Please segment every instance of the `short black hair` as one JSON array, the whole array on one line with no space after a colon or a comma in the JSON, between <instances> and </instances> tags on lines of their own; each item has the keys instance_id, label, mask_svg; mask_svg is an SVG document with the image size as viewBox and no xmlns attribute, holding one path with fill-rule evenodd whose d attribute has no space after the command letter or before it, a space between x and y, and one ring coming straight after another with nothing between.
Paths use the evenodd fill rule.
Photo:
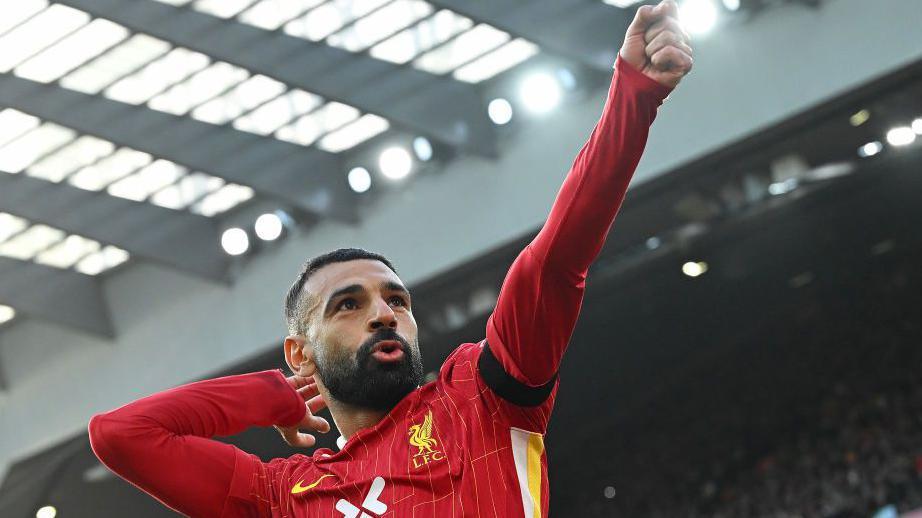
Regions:
<instances>
[{"instance_id":1,"label":"short black hair","mask_svg":"<svg viewBox=\"0 0 922 518\"><path fill-rule=\"evenodd\" d=\"M305 298L302 293L304 285L311 275L324 266L333 263L364 259L377 260L384 264L397 275L397 270L387 258L380 254L357 248L340 248L313 258L306 262L288 292L285 301L284 312L289 334L305 334L303 315Z\"/></svg>"}]
</instances>

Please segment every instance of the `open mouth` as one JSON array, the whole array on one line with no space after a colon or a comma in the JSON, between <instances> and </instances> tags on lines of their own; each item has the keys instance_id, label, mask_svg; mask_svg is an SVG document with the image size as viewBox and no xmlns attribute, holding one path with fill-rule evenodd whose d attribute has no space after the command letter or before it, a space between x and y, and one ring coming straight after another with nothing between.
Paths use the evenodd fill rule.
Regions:
<instances>
[{"instance_id":1,"label":"open mouth","mask_svg":"<svg viewBox=\"0 0 922 518\"><path fill-rule=\"evenodd\" d=\"M399 341L393 340L385 340L377 343L373 346L371 356L382 362L391 362L398 361L404 357L403 345Z\"/></svg>"}]
</instances>

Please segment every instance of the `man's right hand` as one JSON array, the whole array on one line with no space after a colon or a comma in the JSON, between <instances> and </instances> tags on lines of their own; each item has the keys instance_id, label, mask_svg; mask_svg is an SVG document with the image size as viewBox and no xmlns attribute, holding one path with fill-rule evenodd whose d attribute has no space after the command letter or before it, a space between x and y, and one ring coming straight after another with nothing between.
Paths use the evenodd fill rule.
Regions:
<instances>
[{"instance_id":1,"label":"man's right hand","mask_svg":"<svg viewBox=\"0 0 922 518\"><path fill-rule=\"evenodd\" d=\"M304 400L307 411L303 419L295 425L287 427L273 425L281 434L286 443L293 447L313 447L317 440L313 434L301 432L302 429L317 433L327 433L332 428L327 420L314 414L327 406L320 394L314 378L296 375L285 378L289 384Z\"/></svg>"}]
</instances>

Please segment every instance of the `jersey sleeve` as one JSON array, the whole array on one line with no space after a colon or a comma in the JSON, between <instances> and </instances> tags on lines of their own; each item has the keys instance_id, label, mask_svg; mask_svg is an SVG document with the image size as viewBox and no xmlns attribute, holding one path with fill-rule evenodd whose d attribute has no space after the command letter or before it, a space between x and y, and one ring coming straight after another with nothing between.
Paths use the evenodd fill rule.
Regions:
<instances>
[{"instance_id":1,"label":"jersey sleeve","mask_svg":"<svg viewBox=\"0 0 922 518\"><path fill-rule=\"evenodd\" d=\"M243 516L268 516L271 486L260 482L259 473L267 474L278 468L279 462L266 463L232 445L211 438L236 434L252 426L291 425L300 421L306 412L304 401L287 383L281 371L277 369L200 381L184 385L143 398L111 411L94 415L88 425L91 448L102 463L115 473L177 512L198 517Z\"/></svg>"},{"instance_id":2,"label":"jersey sleeve","mask_svg":"<svg viewBox=\"0 0 922 518\"><path fill-rule=\"evenodd\" d=\"M624 197L645 146L649 130L659 107L671 89L646 76L620 58L616 60L612 81L601 117L577 156L558 193L546 222L536 237L517 257L506 276L494 311L487 321L485 357L481 362L488 384L499 394L516 403L529 404L548 396L555 385L556 373L574 328L581 307L588 269L599 253Z\"/></svg>"}]
</instances>

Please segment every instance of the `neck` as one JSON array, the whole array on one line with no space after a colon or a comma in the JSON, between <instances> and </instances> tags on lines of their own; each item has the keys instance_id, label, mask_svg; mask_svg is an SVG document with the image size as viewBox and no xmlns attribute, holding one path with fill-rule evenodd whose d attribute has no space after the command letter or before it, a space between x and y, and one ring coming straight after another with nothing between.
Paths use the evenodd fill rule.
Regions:
<instances>
[{"instance_id":1,"label":"neck","mask_svg":"<svg viewBox=\"0 0 922 518\"><path fill-rule=\"evenodd\" d=\"M363 429L372 427L381 421L388 412L387 410L375 410L354 406L328 398L328 407L338 430L343 437L348 440L356 433Z\"/></svg>"}]
</instances>

